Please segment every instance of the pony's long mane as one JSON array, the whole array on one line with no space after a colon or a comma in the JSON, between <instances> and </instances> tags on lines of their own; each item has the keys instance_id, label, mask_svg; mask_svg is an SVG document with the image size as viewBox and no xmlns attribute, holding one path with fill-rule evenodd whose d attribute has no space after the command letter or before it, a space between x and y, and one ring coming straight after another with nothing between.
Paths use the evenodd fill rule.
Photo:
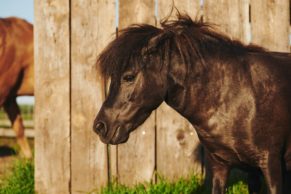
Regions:
<instances>
[{"instance_id":1,"label":"pony's long mane","mask_svg":"<svg viewBox=\"0 0 291 194\"><path fill-rule=\"evenodd\" d=\"M166 20L161 23L161 29L154 26L145 24L136 24L119 31L119 36L108 45L99 56L97 63L103 76L111 76L123 72L134 60L135 65L144 65L143 61L144 56L149 53L143 52L148 46L149 42L152 38L159 37L159 41L155 46L155 51L166 51L166 42L169 42L177 48L187 64L191 65L193 59L200 59L202 62L208 55L219 52L224 52L228 55L239 55L248 52L265 52L263 48L256 46L245 46L241 41L234 40L223 34L216 31L213 25L200 21L194 21L187 15L177 14L177 20Z\"/></svg>"}]
</instances>

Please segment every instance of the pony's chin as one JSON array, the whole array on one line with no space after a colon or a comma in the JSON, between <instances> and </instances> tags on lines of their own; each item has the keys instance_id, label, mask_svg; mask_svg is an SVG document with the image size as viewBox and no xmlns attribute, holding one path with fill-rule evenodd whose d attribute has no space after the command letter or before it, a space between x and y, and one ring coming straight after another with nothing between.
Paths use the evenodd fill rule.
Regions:
<instances>
[{"instance_id":1,"label":"pony's chin","mask_svg":"<svg viewBox=\"0 0 291 194\"><path fill-rule=\"evenodd\" d=\"M129 135L125 135L127 136L115 137L112 138L112 139L104 141L100 140L104 143L114 145L122 144L127 142L129 138Z\"/></svg>"},{"instance_id":2,"label":"pony's chin","mask_svg":"<svg viewBox=\"0 0 291 194\"><path fill-rule=\"evenodd\" d=\"M126 136L128 137L118 139L114 140L116 139L113 140L113 139L109 141L109 144L114 145L122 144L127 142L129 138L129 136Z\"/></svg>"},{"instance_id":3,"label":"pony's chin","mask_svg":"<svg viewBox=\"0 0 291 194\"><path fill-rule=\"evenodd\" d=\"M110 139L102 138L104 137L99 136L101 141L105 144L109 144L114 145L122 144L127 142L129 138L129 134L125 134L127 135L119 136L115 136Z\"/></svg>"}]
</instances>

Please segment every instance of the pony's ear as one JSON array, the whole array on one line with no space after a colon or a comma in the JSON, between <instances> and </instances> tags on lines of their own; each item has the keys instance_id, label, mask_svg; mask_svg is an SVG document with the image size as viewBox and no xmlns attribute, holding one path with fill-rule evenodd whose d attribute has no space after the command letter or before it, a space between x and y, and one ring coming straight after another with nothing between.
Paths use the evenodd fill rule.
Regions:
<instances>
[{"instance_id":1,"label":"pony's ear","mask_svg":"<svg viewBox=\"0 0 291 194\"><path fill-rule=\"evenodd\" d=\"M157 48L159 44L160 43L166 38L166 34L162 33L164 34L160 34L154 37L149 40L148 45L149 50L151 50Z\"/></svg>"},{"instance_id":2,"label":"pony's ear","mask_svg":"<svg viewBox=\"0 0 291 194\"><path fill-rule=\"evenodd\" d=\"M171 33L169 32L165 32L151 38L148 42L147 46L142 49L142 54L145 55L143 54L148 54L156 51L159 45L160 44L168 38Z\"/></svg>"}]
</instances>

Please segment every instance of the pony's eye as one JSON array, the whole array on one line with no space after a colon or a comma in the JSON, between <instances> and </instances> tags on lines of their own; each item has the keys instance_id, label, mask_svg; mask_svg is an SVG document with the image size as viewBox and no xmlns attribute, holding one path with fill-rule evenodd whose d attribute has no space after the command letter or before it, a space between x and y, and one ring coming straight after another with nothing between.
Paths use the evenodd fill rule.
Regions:
<instances>
[{"instance_id":1,"label":"pony's eye","mask_svg":"<svg viewBox=\"0 0 291 194\"><path fill-rule=\"evenodd\" d=\"M125 75L123 78L124 81L129 82L133 82L135 78L135 75Z\"/></svg>"}]
</instances>

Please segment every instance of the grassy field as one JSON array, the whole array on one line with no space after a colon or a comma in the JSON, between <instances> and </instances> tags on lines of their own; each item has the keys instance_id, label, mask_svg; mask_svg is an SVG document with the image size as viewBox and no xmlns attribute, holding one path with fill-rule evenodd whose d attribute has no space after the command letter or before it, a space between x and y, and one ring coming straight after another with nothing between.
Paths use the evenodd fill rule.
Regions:
<instances>
[{"instance_id":1,"label":"grassy field","mask_svg":"<svg viewBox=\"0 0 291 194\"><path fill-rule=\"evenodd\" d=\"M208 194L210 191L202 186L203 180L200 176L192 176L187 179L181 179L175 182L169 182L162 178L158 178L158 184L149 183L141 184L137 185L133 187L128 187L114 183L105 188L98 192L96 191L88 192L88 194L128 194ZM34 194L34 165L31 160L21 160L15 160L14 166L10 172L3 176L0 182L0 194ZM246 194L248 193L246 184L242 181L238 180L233 180L229 185L227 192L227 194Z\"/></svg>"},{"instance_id":2,"label":"grassy field","mask_svg":"<svg viewBox=\"0 0 291 194\"><path fill-rule=\"evenodd\" d=\"M26 128L33 128L33 109L34 109L33 105L20 105L21 114L24 121L24 124ZM0 108L0 128L11 128L11 125L6 113L5 113L3 108Z\"/></svg>"},{"instance_id":3,"label":"grassy field","mask_svg":"<svg viewBox=\"0 0 291 194\"><path fill-rule=\"evenodd\" d=\"M34 106L32 105L20 105L19 108L20 106L21 113L24 120L32 120L33 118L33 112ZM3 109L4 108L0 108L0 120L4 120L7 119L7 116Z\"/></svg>"},{"instance_id":4,"label":"grassy field","mask_svg":"<svg viewBox=\"0 0 291 194\"><path fill-rule=\"evenodd\" d=\"M169 182L164 179L160 179L158 184L154 184L150 183L137 185L134 187L130 188L123 185L113 184L107 187L102 189L101 192L91 192L91 194L147 194L209 194L210 192L209 188L203 186L203 179L198 176L192 176L188 179L181 179L176 182ZM229 185L227 190L227 194L248 194L247 185L242 181L237 181L236 183Z\"/></svg>"},{"instance_id":5,"label":"grassy field","mask_svg":"<svg viewBox=\"0 0 291 194\"><path fill-rule=\"evenodd\" d=\"M11 171L7 172L7 174L1 177L0 182L0 194L33 194L34 192L34 167L33 163L29 160L25 160L21 159L23 160L16 160L13 167Z\"/></svg>"}]
</instances>

